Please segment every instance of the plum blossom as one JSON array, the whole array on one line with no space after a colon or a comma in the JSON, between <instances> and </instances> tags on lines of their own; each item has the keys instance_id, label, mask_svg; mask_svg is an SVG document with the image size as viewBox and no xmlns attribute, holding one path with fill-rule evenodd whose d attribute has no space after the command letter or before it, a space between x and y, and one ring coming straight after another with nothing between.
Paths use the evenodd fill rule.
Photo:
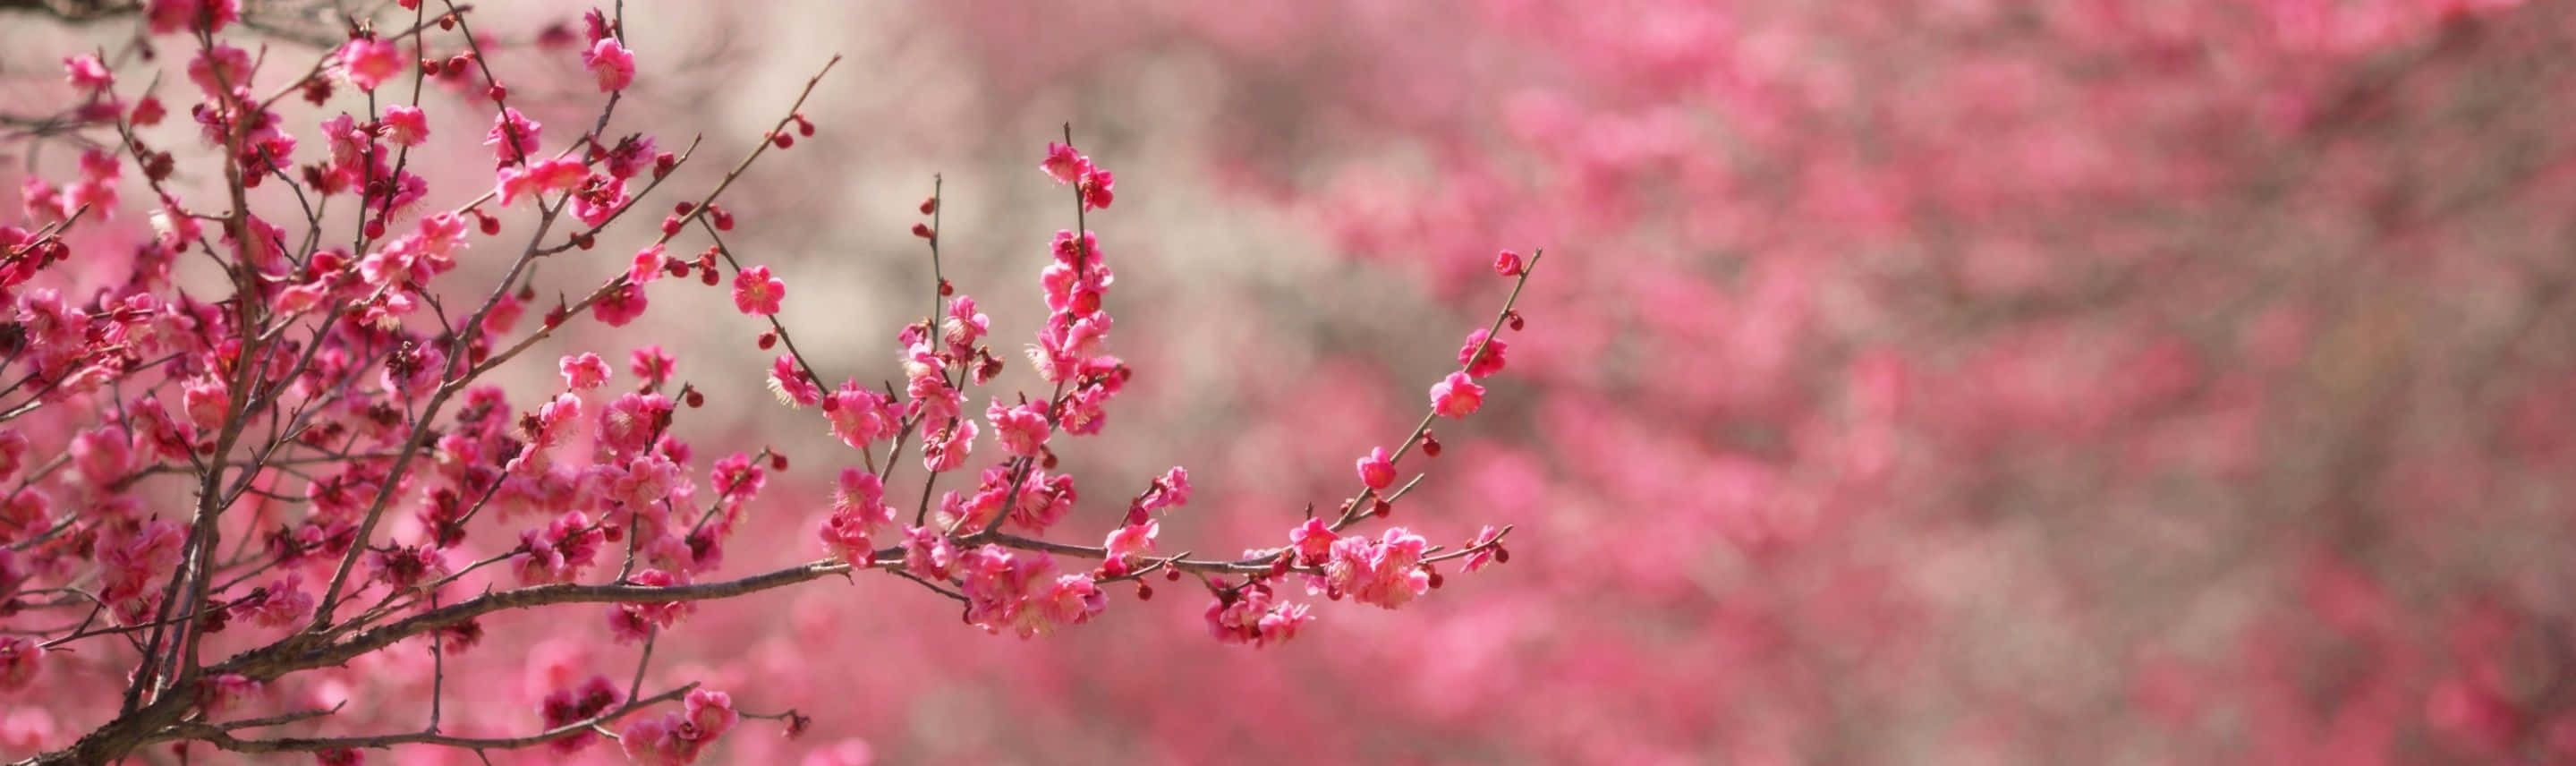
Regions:
<instances>
[{"instance_id":1,"label":"plum blossom","mask_svg":"<svg viewBox=\"0 0 2576 766\"><path fill-rule=\"evenodd\" d=\"M1211 635L1221 643L1250 645L1255 648L1291 640L1302 627L1313 619L1306 605L1276 600L1267 583L1256 583L1236 590L1221 590L1203 615Z\"/></svg>"},{"instance_id":2,"label":"plum blossom","mask_svg":"<svg viewBox=\"0 0 2576 766\"><path fill-rule=\"evenodd\" d=\"M675 367L676 362L674 357L657 345L648 345L631 350L629 370L632 375L657 388L668 379Z\"/></svg>"},{"instance_id":3,"label":"plum blossom","mask_svg":"<svg viewBox=\"0 0 2576 766\"><path fill-rule=\"evenodd\" d=\"M1392 486L1396 477L1396 471L1385 447L1374 447L1369 454L1357 460L1357 471L1365 486L1372 490L1382 491Z\"/></svg>"},{"instance_id":4,"label":"plum blossom","mask_svg":"<svg viewBox=\"0 0 2576 766\"><path fill-rule=\"evenodd\" d=\"M846 381L841 387L820 403L831 426L832 433L850 447L864 450L877 441L892 437L899 424L899 418L892 408L893 402L883 394L862 387L855 381Z\"/></svg>"},{"instance_id":5,"label":"plum blossom","mask_svg":"<svg viewBox=\"0 0 2576 766\"><path fill-rule=\"evenodd\" d=\"M425 111L415 106L398 104L386 107L382 118L383 136L397 146L411 147L423 144L430 134Z\"/></svg>"},{"instance_id":6,"label":"plum blossom","mask_svg":"<svg viewBox=\"0 0 2576 766\"><path fill-rule=\"evenodd\" d=\"M1418 566L1428 541L1400 527L1388 528L1378 540L1358 536L1344 537L1331 543L1321 579L1324 592L1336 598L1346 595L1359 602L1394 610L1429 590L1429 573Z\"/></svg>"},{"instance_id":7,"label":"plum blossom","mask_svg":"<svg viewBox=\"0 0 2576 766\"><path fill-rule=\"evenodd\" d=\"M597 717L623 701L623 695L615 683L604 675L594 674L578 686L558 688L547 694L540 704L540 715L548 729L559 728ZM577 752L598 741L598 734L587 729L549 742L549 749L561 756Z\"/></svg>"},{"instance_id":8,"label":"plum blossom","mask_svg":"<svg viewBox=\"0 0 2576 766\"><path fill-rule=\"evenodd\" d=\"M1430 396L1434 411L1440 416L1455 419L1461 419L1474 412L1481 406L1485 389L1464 372L1453 372L1430 388Z\"/></svg>"},{"instance_id":9,"label":"plum blossom","mask_svg":"<svg viewBox=\"0 0 2576 766\"><path fill-rule=\"evenodd\" d=\"M520 581L527 584L570 582L585 568L594 563L605 539L605 532L592 526L589 517L578 511L568 511L548 522L546 527L526 530L521 533L522 556L515 561Z\"/></svg>"},{"instance_id":10,"label":"plum blossom","mask_svg":"<svg viewBox=\"0 0 2576 766\"><path fill-rule=\"evenodd\" d=\"M221 99L229 95L226 90L242 88L248 86L253 60L249 52L234 46L219 44L203 50L188 62L187 71L188 78L211 98Z\"/></svg>"},{"instance_id":11,"label":"plum blossom","mask_svg":"<svg viewBox=\"0 0 2576 766\"><path fill-rule=\"evenodd\" d=\"M747 315L770 316L778 312L786 290L783 282L773 276L767 266L761 265L742 269L734 280L733 299L739 311Z\"/></svg>"},{"instance_id":12,"label":"plum blossom","mask_svg":"<svg viewBox=\"0 0 2576 766\"><path fill-rule=\"evenodd\" d=\"M1477 328L1467 337L1458 354L1457 361L1464 369L1465 374L1473 378L1486 378L1503 370L1505 363L1506 342L1497 337L1491 337L1485 328ZM1476 353L1481 344L1482 354Z\"/></svg>"},{"instance_id":13,"label":"plum blossom","mask_svg":"<svg viewBox=\"0 0 2576 766\"><path fill-rule=\"evenodd\" d=\"M865 567L871 564L874 549L873 536L894 523L895 509L884 502L882 480L875 474L852 468L841 471L831 515L825 520L818 532L828 551L855 567Z\"/></svg>"},{"instance_id":14,"label":"plum blossom","mask_svg":"<svg viewBox=\"0 0 2576 766\"><path fill-rule=\"evenodd\" d=\"M376 37L361 37L347 41L340 50L335 68L345 80L363 91L373 91L384 81L399 74L403 68L402 57L396 44L390 40Z\"/></svg>"},{"instance_id":15,"label":"plum blossom","mask_svg":"<svg viewBox=\"0 0 2576 766\"><path fill-rule=\"evenodd\" d=\"M148 27L153 34L167 34L188 30L202 30L209 33L219 32L228 24L240 20L240 0L151 0L145 12Z\"/></svg>"},{"instance_id":16,"label":"plum blossom","mask_svg":"<svg viewBox=\"0 0 2576 766\"><path fill-rule=\"evenodd\" d=\"M728 694L696 688L685 697L680 710L667 712L660 717L640 716L629 721L619 734L620 745L631 762L648 766L685 766L696 761L707 746L734 726L739 719Z\"/></svg>"},{"instance_id":17,"label":"plum blossom","mask_svg":"<svg viewBox=\"0 0 2576 766\"><path fill-rule=\"evenodd\" d=\"M488 131L485 145L494 145L498 164L522 164L535 155L539 148L542 124L523 115L516 108L505 108L496 116L494 127Z\"/></svg>"},{"instance_id":18,"label":"plum blossom","mask_svg":"<svg viewBox=\"0 0 2576 766\"><path fill-rule=\"evenodd\" d=\"M806 374L792 354L782 354L774 359L769 376L766 382L769 389L782 404L792 407L818 406L823 398L823 392L819 384Z\"/></svg>"},{"instance_id":19,"label":"plum blossom","mask_svg":"<svg viewBox=\"0 0 2576 766\"><path fill-rule=\"evenodd\" d=\"M1109 534L1104 543L1108 561L1123 563L1134 557L1151 555L1154 550L1154 540L1159 530L1158 523L1150 520L1140 524L1131 524L1123 526Z\"/></svg>"},{"instance_id":20,"label":"plum blossom","mask_svg":"<svg viewBox=\"0 0 2576 766\"><path fill-rule=\"evenodd\" d=\"M1036 404L1024 404L1014 407L1005 407L998 400L987 409L987 416L1005 453L1017 457L1035 457L1047 439L1051 429L1043 410Z\"/></svg>"},{"instance_id":21,"label":"plum blossom","mask_svg":"<svg viewBox=\"0 0 2576 766\"><path fill-rule=\"evenodd\" d=\"M310 613L315 605L315 598L301 588L301 573L289 569L287 574L263 587L256 598L236 603L231 609L234 619L242 619L262 627L275 628L288 626Z\"/></svg>"},{"instance_id":22,"label":"plum blossom","mask_svg":"<svg viewBox=\"0 0 2576 766\"><path fill-rule=\"evenodd\" d=\"M607 364L594 352L584 352L577 355L563 357L558 366L569 390L589 390L602 385L610 374Z\"/></svg>"},{"instance_id":23,"label":"plum blossom","mask_svg":"<svg viewBox=\"0 0 2576 766\"><path fill-rule=\"evenodd\" d=\"M599 39L583 54L584 65L592 73L602 93L624 90L635 78L635 65L633 53L612 37Z\"/></svg>"},{"instance_id":24,"label":"plum blossom","mask_svg":"<svg viewBox=\"0 0 2576 766\"><path fill-rule=\"evenodd\" d=\"M639 285L647 284L661 277L665 271L666 251L663 243L657 242L638 251L632 259L628 272L628 281Z\"/></svg>"},{"instance_id":25,"label":"plum blossom","mask_svg":"<svg viewBox=\"0 0 2576 766\"><path fill-rule=\"evenodd\" d=\"M82 54L64 58L67 82L84 91L101 92L113 86L114 76L96 54Z\"/></svg>"},{"instance_id":26,"label":"plum blossom","mask_svg":"<svg viewBox=\"0 0 2576 766\"><path fill-rule=\"evenodd\" d=\"M942 581L949 579L955 570L961 555L949 537L928 526L907 527L900 545L904 552L904 568L907 573L927 580Z\"/></svg>"},{"instance_id":27,"label":"plum blossom","mask_svg":"<svg viewBox=\"0 0 2576 766\"><path fill-rule=\"evenodd\" d=\"M963 465L971 451L973 441L979 429L972 419L953 419L922 445L922 457L925 468L934 473L954 470Z\"/></svg>"},{"instance_id":28,"label":"plum blossom","mask_svg":"<svg viewBox=\"0 0 2576 766\"><path fill-rule=\"evenodd\" d=\"M567 192L579 185L589 176L588 168L578 160L567 158L554 158L505 167L497 173L499 204L504 207L512 205L517 198L526 195L540 195Z\"/></svg>"},{"instance_id":29,"label":"plum blossom","mask_svg":"<svg viewBox=\"0 0 2576 766\"><path fill-rule=\"evenodd\" d=\"M592 313L601 322L611 327L622 327L641 316L647 308L648 302L643 287L635 283L622 281L613 287L592 306Z\"/></svg>"}]
</instances>

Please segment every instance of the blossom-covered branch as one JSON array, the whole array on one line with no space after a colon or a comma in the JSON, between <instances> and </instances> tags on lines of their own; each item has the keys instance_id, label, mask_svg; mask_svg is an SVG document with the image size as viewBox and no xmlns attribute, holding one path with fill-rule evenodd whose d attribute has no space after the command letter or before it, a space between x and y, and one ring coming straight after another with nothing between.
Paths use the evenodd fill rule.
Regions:
<instances>
[{"instance_id":1,"label":"blossom-covered branch","mask_svg":"<svg viewBox=\"0 0 2576 766\"><path fill-rule=\"evenodd\" d=\"M819 132L802 110L840 58L825 62L733 167L681 202L654 202L701 147L664 152L650 132L611 132L639 75L621 4L521 45L478 32L475 6L400 0L396 22L347 17L345 34L304 67L236 43L246 18L235 0L153 0L137 8L145 37L183 47L196 145L155 146L169 112L155 78L129 104L116 82L147 65L94 51L64 60L81 105L20 140L80 145L76 181L23 183L24 220L0 226L0 292L12 319L0 337L0 509L0 695L38 689L84 734L31 756L27 763L108 763L157 745L256 754L302 752L336 765L396 746L573 753L608 737L639 763L691 763L747 716L803 729L803 714L738 715L730 695L689 682L644 696L658 656L702 603L877 570L964 603L966 623L1029 638L1093 621L1111 601L1103 585L1195 573L1210 587L1209 630L1222 641L1260 645L1289 639L1314 616L1273 589L1300 580L1316 594L1394 608L1440 584L1439 563L1499 561L1508 524L1446 549L1398 527L1376 538L1338 536L1368 515L1281 529L1237 560L1156 552L1157 520L1190 502L1189 472L1177 466L1146 483L1094 545L1057 540L1080 499L1058 453L1107 427L1107 405L1137 371L1107 351L1112 260L1087 222L1116 201L1115 174L1075 148L1070 124L1038 167L1070 190L1076 227L1056 233L1035 281L1047 318L1023 355L995 349L981 304L954 286L939 259L942 179L919 209L933 270L928 315L893 332L903 384L826 383L780 316L791 280L729 239L756 161ZM703 458L677 431L707 399L658 344L628 350L629 385L593 345L634 328L652 294L690 283L729 290L735 309L761 323L771 391L852 452L818 459L829 480L803 480L774 445ZM479 662L487 617L542 612L554 634L636 647L631 669L550 676L522 736L463 731L450 677ZM829 509L806 553L776 555L746 575L723 575L726 549L765 490L784 506ZM580 62L575 83L604 95L593 108L514 95L495 56L521 50ZM1468 416L1503 354L1499 317L1433 392L1436 415ZM424 654L421 710L345 693L363 666ZM670 205L645 247L603 269L584 257L647 205ZM546 346L565 346L546 391L513 391L493 382ZM448 145L477 139L450 124L489 120L479 138L493 165L450 175ZM922 466L909 525L888 497L910 461ZM1045 391L1002 391L1006 358L1026 358ZM67 264L130 257L130 275L107 283ZM211 302L181 287L201 261L221 274ZM119 196L129 167L145 177L148 200ZM477 258L506 228L525 225L499 257ZM89 243L121 236L139 243L128 256ZM1530 274L1515 265L1505 318ZM703 235L705 249L683 259L674 244ZM1425 422L1405 444L1436 452ZM538 286L581 286L546 303ZM583 605L605 621L557 619ZM972 487L942 490L949 474L972 477ZM565 332L586 316L604 333Z\"/></svg>"}]
</instances>

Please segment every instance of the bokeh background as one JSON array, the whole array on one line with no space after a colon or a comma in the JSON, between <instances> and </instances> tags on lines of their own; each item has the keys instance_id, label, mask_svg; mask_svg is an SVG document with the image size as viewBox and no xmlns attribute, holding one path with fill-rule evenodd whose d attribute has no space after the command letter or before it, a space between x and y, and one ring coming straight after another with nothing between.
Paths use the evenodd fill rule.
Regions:
<instances>
[{"instance_id":1,"label":"bokeh background","mask_svg":"<svg viewBox=\"0 0 2576 766\"><path fill-rule=\"evenodd\" d=\"M703 189L831 54L846 57L805 109L821 131L751 171L731 245L787 280L785 319L826 376L896 377L894 330L926 309L931 277L912 208L943 178L946 272L1012 340L1035 330L1047 236L1072 224L1069 196L1034 167L1062 124L1118 178L1118 203L1090 220L1119 271L1113 349L1139 370L1103 435L1060 450L1087 489L1066 530L1106 532L1128 493L1175 463L1190 468L1199 496L1164 526L1166 551L1273 545L1308 503L1328 506L1348 491L1352 458L1402 437L1466 331L1487 321L1509 284L1488 271L1496 249L1548 251L1485 411L1438 431L1448 448L1394 520L1454 545L1488 522L1517 524L1511 564L1463 577L1401 613L1335 603L1294 643L1254 650L1208 639L1201 592L1178 583L1044 641L989 636L955 621L952 603L890 576L820 583L707 607L657 648L656 681L707 680L753 711L794 707L816 719L800 739L751 722L716 757L732 763L2576 763L2576 102L2576 7L2553 0L1941 0L1297 1L815 2L627 7L642 76L618 120L674 146L703 133L715 159L682 171ZM715 401L682 427L707 453L776 445L796 460L726 559L737 575L812 557L823 482L850 457L813 421L767 404L757 326L713 290L656 287L649 332L567 338L616 359L648 339L681 352L681 373ZM487 700L450 699L451 725L502 734L535 728L534 698L595 671L621 678L633 655L588 612L496 619L483 649L450 663ZM130 40L131 20L72 24L0 10L9 87L21 99L52 92L67 46ZM273 695L323 700L367 690L341 727L417 720L427 657L394 654ZM477 12L507 70L581 81L575 53L522 44L585 6L517 5ZM84 727L81 713L19 698L0 717L0 755L61 743ZM335 34L312 5L253 2L278 58L307 61L295 37ZM432 130L480 133L490 116L445 93ZM625 267L622 254L563 266L567 291ZM592 96L569 86L538 118L586 122ZM465 763L471 754L398 749L396 763ZM599 248L631 254L646 223ZM457 149L462 186L485 158Z\"/></svg>"}]
</instances>

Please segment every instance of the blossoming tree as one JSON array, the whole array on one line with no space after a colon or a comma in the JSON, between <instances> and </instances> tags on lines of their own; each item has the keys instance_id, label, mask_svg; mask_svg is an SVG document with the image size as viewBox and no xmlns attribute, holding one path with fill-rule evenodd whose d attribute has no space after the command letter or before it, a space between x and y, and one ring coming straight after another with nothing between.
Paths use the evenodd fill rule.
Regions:
<instances>
[{"instance_id":1,"label":"blossoming tree","mask_svg":"<svg viewBox=\"0 0 2576 766\"><path fill-rule=\"evenodd\" d=\"M1158 548L1159 521L1191 501L1185 468L1091 495L1127 499L1116 525L1084 530L1066 520L1082 496L1056 456L1107 426L1108 405L1137 371L1108 351L1113 260L1088 222L1117 199L1114 173L1075 148L1069 125L1038 167L1067 193L1073 227L1056 233L1037 276L1046 319L1023 355L997 350L983 306L938 270L942 204L935 178L914 230L934 268L922 319L893 331L901 381L820 370L779 315L784 301L830 293L830 286L795 284L727 244L738 223L726 192L758 181L754 162L818 134L802 110L830 62L714 183L683 194L680 170L721 149L620 128L618 105L638 76L620 7L528 43L571 61L598 108L574 125L521 110L531 84L494 69L493 52L516 43L474 33L471 7L406 0L377 17L344 17L345 33L305 67L248 40L270 34L234 0L155 0L130 9L150 37L123 53L67 51L63 71L77 97L20 140L76 153L78 163L25 176L20 219L0 228L0 354L0 696L60 720L75 736L21 753L32 763L105 763L148 751L310 754L324 764L355 763L384 747L488 756L580 753L609 739L636 763L691 763L749 717L801 732L808 715L764 706L759 690L645 685L657 644L687 640L687 619L701 604L831 578L896 577L957 602L971 627L1028 639L1094 621L1122 588L1141 601L1185 577L1207 595L1206 629L1219 642L1262 646L1294 639L1320 599L1399 608L1442 584L1444 568L1471 571L1508 558L1503 525L1446 546L1382 521L1441 450L1430 425L1476 414L1522 320L1511 306L1542 257L1505 252L1492 263L1510 293L1490 324L1473 330L1408 434L1356 460L1357 491L1226 556ZM649 309L654 293L689 289L722 288L773 360L765 385L846 451L799 460L832 478L781 484L790 504L829 509L803 551L725 556L728 542L789 457L766 446L701 451L672 430L711 403L664 347L585 348L578 327L613 340ZM563 669L528 710L459 712L448 680L484 658L485 620L523 611L547 612L550 632L631 647L631 665ZM348 670L392 653L428 659L426 687ZM431 172L441 142L488 145L491 171ZM603 234L656 226L648 246L601 263ZM549 391L513 391L500 378L552 358ZM187 88L160 82L143 58L153 47L182 62ZM175 142L148 134L182 107L196 131ZM1024 362L1044 389L1004 390L996 376ZM542 294L538 268L575 275L571 293ZM422 97L431 84L465 96L450 115Z\"/></svg>"}]
</instances>

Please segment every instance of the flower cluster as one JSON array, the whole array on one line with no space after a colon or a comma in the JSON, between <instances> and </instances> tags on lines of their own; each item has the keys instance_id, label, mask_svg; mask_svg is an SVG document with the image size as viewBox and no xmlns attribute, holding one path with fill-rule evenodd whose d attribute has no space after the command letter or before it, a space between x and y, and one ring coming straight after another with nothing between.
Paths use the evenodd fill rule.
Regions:
<instances>
[{"instance_id":1,"label":"flower cluster","mask_svg":"<svg viewBox=\"0 0 2576 766\"><path fill-rule=\"evenodd\" d=\"M0 695L35 687L99 727L90 736L43 742L45 763L118 761L146 742L353 763L394 742L480 749L542 745L565 758L595 746L608 725L629 760L657 765L701 761L746 717L804 725L801 714L739 714L731 696L693 685L647 692L656 647L703 620L701 602L862 572L905 579L965 605L965 623L1029 639L1097 621L1117 584L1197 574L1221 599L1209 619L1223 642L1276 644L1315 617L1271 594L1283 577L1311 578L1320 593L1393 608L1424 592L1436 561L1498 550L1499 531L1447 553L1404 531L1342 537L1319 554L1274 547L1223 560L1157 550L1165 520L1192 502L1191 474L1175 466L1095 518L1057 454L1102 430L1134 370L1109 352L1111 264L1087 218L1114 204L1114 174L1066 142L1051 144L1040 168L1070 191L1075 227L1055 234L1035 278L1045 318L1021 355L997 350L988 308L938 273L939 197L920 205L936 280L931 311L895 332L897 381L852 371L830 388L785 323L793 267L746 263L725 236L745 221L723 195L762 157L819 130L800 110L822 72L732 170L710 184L679 172L693 152L660 151L653 135L607 133L639 71L621 19L596 10L534 45L605 96L594 116L511 96L490 55L509 44L473 30L473 9L405 0L383 18L359 19L301 75L221 33L269 26L233 0L155 0L136 10L194 89L192 146L159 149L135 130L162 120L164 109L120 58L71 55L63 78L82 98L62 123L112 140L85 141L59 184L27 176L18 217L0 226L0 482ZM775 447L699 450L680 429L709 399L664 347L600 348L559 348L584 313L615 333L648 313L653 291L728 292L741 322L755 323L766 369L690 369L690 375L761 377L779 400L848 450L818 460L834 479L819 487ZM447 703L488 662L483 617L512 610L573 610L593 617L543 622L551 641L631 647L639 654L622 689L583 652L533 661L526 699L505 718ZM824 559L756 561L766 572L727 573L757 507L824 508L812 529ZM410 707L376 700L396 679L424 697L428 725L363 734ZM95 236L131 205L150 209L130 254L98 246ZM650 243L604 264L579 254L667 205L667 216L631 227ZM1434 398L1450 418L1475 412L1484 389L1455 375ZM1499 327L1480 331L1463 369L1486 377L1500 371ZM492 166L431 167L435 139L491 152ZM1382 490L1417 434L1362 465L1370 492ZM203 259L231 292L214 299L176 272ZM1043 390L1005 390L1005 359L1025 357ZM124 257L131 276L104 285L72 267ZM1315 532L1334 538L1394 498L1377 498ZM539 734L496 740L453 731L542 725ZM220 178L220 196L171 181ZM506 218L525 241L494 248ZM694 183L698 196L647 202ZM461 104L423 99L434 84ZM351 699L382 707L342 716Z\"/></svg>"},{"instance_id":2,"label":"flower cluster","mask_svg":"<svg viewBox=\"0 0 2576 766\"><path fill-rule=\"evenodd\" d=\"M639 717L626 724L619 733L620 744L631 762L648 766L683 766L695 762L705 748L736 725L740 715L733 709L730 695L720 692L693 689L685 698L682 709L668 712L658 717Z\"/></svg>"}]
</instances>

